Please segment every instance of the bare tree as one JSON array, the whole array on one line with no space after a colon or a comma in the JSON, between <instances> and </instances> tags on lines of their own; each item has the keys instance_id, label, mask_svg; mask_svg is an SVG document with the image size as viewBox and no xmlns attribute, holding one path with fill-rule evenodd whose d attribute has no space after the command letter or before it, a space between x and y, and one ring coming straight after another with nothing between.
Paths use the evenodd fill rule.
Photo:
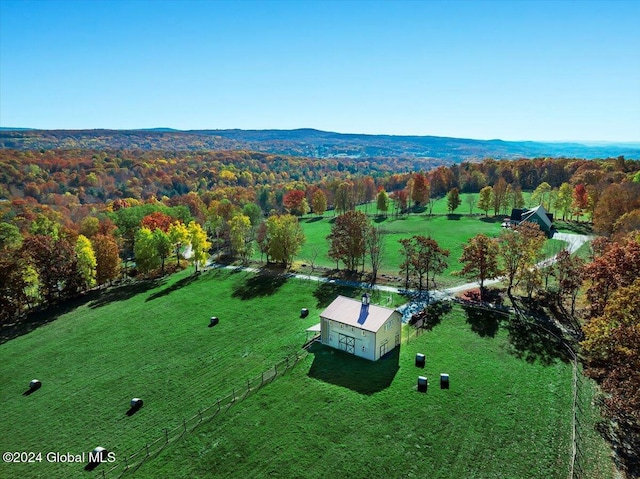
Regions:
<instances>
[{"instance_id":1,"label":"bare tree","mask_svg":"<svg viewBox=\"0 0 640 479\"><path fill-rule=\"evenodd\" d=\"M365 239L367 251L371 265L372 271L371 280L370 282L372 286L377 281L377 275L381 262L383 254L384 232L380 227L371 226L368 230Z\"/></svg>"}]
</instances>

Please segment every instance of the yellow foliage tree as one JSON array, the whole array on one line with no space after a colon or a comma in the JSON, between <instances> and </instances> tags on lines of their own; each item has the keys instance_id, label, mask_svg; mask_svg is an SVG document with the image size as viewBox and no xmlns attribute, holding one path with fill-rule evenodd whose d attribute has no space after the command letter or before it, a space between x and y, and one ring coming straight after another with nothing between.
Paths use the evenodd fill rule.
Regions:
<instances>
[{"instance_id":1,"label":"yellow foliage tree","mask_svg":"<svg viewBox=\"0 0 640 479\"><path fill-rule=\"evenodd\" d=\"M191 259L195 267L196 272L198 272L198 265L205 263L208 257L208 251L212 244L208 242L206 233L200 225L194 221L191 221L187 227L192 250L192 254Z\"/></svg>"},{"instance_id":2,"label":"yellow foliage tree","mask_svg":"<svg viewBox=\"0 0 640 479\"><path fill-rule=\"evenodd\" d=\"M78 268L81 276L83 288L87 289L96 285L96 272L97 260L90 240L82 234L78 236L75 248L75 251L78 262Z\"/></svg>"}]
</instances>

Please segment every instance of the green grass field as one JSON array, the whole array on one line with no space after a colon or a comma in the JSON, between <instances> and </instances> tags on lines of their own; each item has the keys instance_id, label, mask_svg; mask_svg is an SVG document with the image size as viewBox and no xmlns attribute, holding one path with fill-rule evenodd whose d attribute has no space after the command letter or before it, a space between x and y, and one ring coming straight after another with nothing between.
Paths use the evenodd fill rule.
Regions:
<instances>
[{"instance_id":1,"label":"green grass field","mask_svg":"<svg viewBox=\"0 0 640 479\"><path fill-rule=\"evenodd\" d=\"M416 235L431 236L444 248L450 251L448 268L440 275L436 277L437 287L446 287L467 281L452 274L462 268L459 259L462 254L463 246L471 238L480 233L496 238L501 232L502 216L494 217L454 215L437 215L414 214L401 217L373 218L373 223L382 228L385 233L383 248L384 253L379 273L396 278L396 282L400 282L399 266L403 260L398 240ZM328 242L326 238L330 233L333 217L326 216L322 218L310 217L301 219L301 224L306 236L306 241L296 259L298 263L310 265L315 255L314 266L336 268L336 263L327 256ZM545 257L552 256L565 246L565 242L552 239L546 242L543 250ZM370 269L367 263L365 271ZM258 254L254 259L260 259ZM340 263L340 268L345 267Z\"/></svg>"},{"instance_id":2,"label":"green grass field","mask_svg":"<svg viewBox=\"0 0 640 479\"><path fill-rule=\"evenodd\" d=\"M500 328L493 338L482 322L453 313L431 332L411 341L395 358L374 364L319 347L296 368L193 432L141 467L138 477L212 477L267 476L294 477L344 477L377 477L363 472L366 468L390 474L444 477L567 477L571 366L555 360L530 362L520 358L508 339L515 332ZM196 276L184 271L158 283L130 285L86 300L62 311L47 313L53 321L0 345L1 404L0 450L82 454L101 444L121 459L163 435L164 428L173 428L272 365L302 345L306 328L318 322L318 314L337 294L360 295L359 291L333 285L214 270ZM0 477L88 477L81 464L0 464ZM416 351L426 352L432 387L426 396L413 391L418 372L411 364ZM440 371L452 374L452 390L438 391L435 378ZM126 415L131 397L141 397L146 405L132 417ZM41 379L43 388L28 396L22 396L32 378ZM207 328L211 315L221 318L218 327ZM308 319L298 318L302 306L311 310ZM391 304L399 305L402 299L394 295Z\"/></svg>"},{"instance_id":3,"label":"green grass field","mask_svg":"<svg viewBox=\"0 0 640 479\"><path fill-rule=\"evenodd\" d=\"M460 310L446 315L436 328L404 345L398 355L373 363L315 344L306 360L278 381L261 390L227 413L202 426L138 470L136 477L204 478L212 475L222 478L242 477L369 478L400 477L477 478L567 478L569 465L571 420L571 366L553 357L554 353L537 342L528 343L507 327L500 327L495 335ZM428 376L430 384L427 394L418 393L415 386L418 374ZM451 389L440 391L438 378L441 371L451 374ZM416 352L426 353L426 369L417 369L413 363ZM591 467L597 474L589 477L610 477Z\"/></svg>"},{"instance_id":4,"label":"green grass field","mask_svg":"<svg viewBox=\"0 0 640 479\"><path fill-rule=\"evenodd\" d=\"M381 267L381 273L393 276L399 276L399 266L403 261L398 240L415 235L431 236L444 248L450 250L449 267L439 279L438 283L448 284L457 280L451 276L451 272L461 269L458 260L462 253L462 246L472 237L479 233L484 233L490 236L496 236L501 232L500 223L494 222L490 217L486 222L482 218L458 216L454 219L444 216L409 215L401 218L389 218L373 221L386 232L383 247L384 252ZM319 252L316 259L316 265L331 268L335 268L336 263L327 256L328 244L326 237L331 232L332 218L317 219L312 218L301 220L306 237L306 241L297 257L298 261L309 264L315 251Z\"/></svg>"},{"instance_id":5,"label":"green grass field","mask_svg":"<svg viewBox=\"0 0 640 479\"><path fill-rule=\"evenodd\" d=\"M137 284L99 297L65 313L49 313L58 319L27 334L0 345L0 363L2 418L0 429L0 450L35 451L91 451L95 446L105 444L116 453L132 452L162 434L165 427L171 428L236 387L301 347L306 337L305 329L318 321L318 313L338 294L358 293L333 286L216 270L192 277L191 269L172 276L151 289ZM37 471L45 477L63 477L69 466L0 464L0 477L24 477ZM146 401L144 408L132 417L125 416L131 397L139 397ZM30 396L22 396L32 378L42 380L42 388ZM208 329L209 316L220 317L220 325ZM299 319L301 307L311 310L308 319Z\"/></svg>"}]
</instances>

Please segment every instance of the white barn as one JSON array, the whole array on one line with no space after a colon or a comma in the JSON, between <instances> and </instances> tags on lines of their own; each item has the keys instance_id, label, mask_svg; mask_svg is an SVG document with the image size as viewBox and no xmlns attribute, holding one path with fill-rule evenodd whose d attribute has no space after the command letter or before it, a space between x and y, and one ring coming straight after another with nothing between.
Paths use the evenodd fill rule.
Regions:
<instances>
[{"instance_id":1,"label":"white barn","mask_svg":"<svg viewBox=\"0 0 640 479\"><path fill-rule=\"evenodd\" d=\"M321 334L320 339L322 344L374 361L379 359L394 348L400 345L401 331L401 314L395 310L375 305L369 304L369 296L365 294L361 301L339 295L320 315L321 321L320 328Z\"/></svg>"}]
</instances>

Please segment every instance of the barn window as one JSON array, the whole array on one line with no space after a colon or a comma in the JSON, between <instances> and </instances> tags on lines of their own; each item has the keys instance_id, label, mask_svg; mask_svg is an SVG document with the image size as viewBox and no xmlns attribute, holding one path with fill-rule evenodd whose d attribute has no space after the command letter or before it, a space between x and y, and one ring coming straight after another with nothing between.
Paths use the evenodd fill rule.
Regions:
<instances>
[{"instance_id":1,"label":"barn window","mask_svg":"<svg viewBox=\"0 0 640 479\"><path fill-rule=\"evenodd\" d=\"M362 352L365 352L365 346L362 346Z\"/></svg>"},{"instance_id":2,"label":"barn window","mask_svg":"<svg viewBox=\"0 0 640 479\"><path fill-rule=\"evenodd\" d=\"M362 330L362 336L366 336L366 331L364 330Z\"/></svg>"}]
</instances>

